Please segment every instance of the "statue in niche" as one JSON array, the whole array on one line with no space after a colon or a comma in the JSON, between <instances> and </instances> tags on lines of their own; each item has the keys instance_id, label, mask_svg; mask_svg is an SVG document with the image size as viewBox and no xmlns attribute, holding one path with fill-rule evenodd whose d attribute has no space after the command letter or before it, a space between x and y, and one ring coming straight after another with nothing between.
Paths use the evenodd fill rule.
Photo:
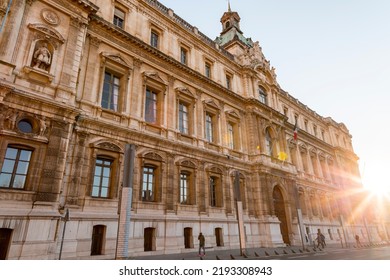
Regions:
<instances>
[{"instance_id":1,"label":"statue in niche","mask_svg":"<svg viewBox=\"0 0 390 280\"><path fill-rule=\"evenodd\" d=\"M49 67L51 63L51 53L48 47L47 43L43 43L40 47L39 45L34 52L33 59L33 68L37 68L46 71L48 71Z\"/></svg>"}]
</instances>

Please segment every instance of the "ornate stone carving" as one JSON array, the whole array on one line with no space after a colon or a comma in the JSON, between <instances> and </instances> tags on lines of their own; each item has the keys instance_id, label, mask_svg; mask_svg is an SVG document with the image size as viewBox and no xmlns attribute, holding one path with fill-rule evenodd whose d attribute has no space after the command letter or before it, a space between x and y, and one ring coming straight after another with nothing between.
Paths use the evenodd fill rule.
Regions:
<instances>
[{"instance_id":1,"label":"ornate stone carving","mask_svg":"<svg viewBox=\"0 0 390 280\"><path fill-rule=\"evenodd\" d=\"M71 21L70 22L71 26L78 28L85 28L87 24L86 21L81 18L75 17L71 17Z\"/></svg>"},{"instance_id":2,"label":"ornate stone carving","mask_svg":"<svg viewBox=\"0 0 390 280\"><path fill-rule=\"evenodd\" d=\"M0 129L4 129L13 130L15 126L16 118L17 117L15 112L14 109L8 108L9 107L2 104L0 104Z\"/></svg>"},{"instance_id":3,"label":"ornate stone carving","mask_svg":"<svg viewBox=\"0 0 390 280\"><path fill-rule=\"evenodd\" d=\"M59 46L59 45L64 43L65 41L64 37L58 32L50 27L46 25L42 24L29 24L28 26L30 30L34 33L34 40L45 40L49 42L56 50Z\"/></svg>"},{"instance_id":4,"label":"ornate stone carving","mask_svg":"<svg viewBox=\"0 0 390 280\"><path fill-rule=\"evenodd\" d=\"M51 25L56 26L60 24L60 19L58 15L53 11L49 9L44 9L41 11L41 15L45 22Z\"/></svg>"},{"instance_id":5,"label":"ornate stone carving","mask_svg":"<svg viewBox=\"0 0 390 280\"><path fill-rule=\"evenodd\" d=\"M135 58L133 60L133 64L134 68L140 69L141 65L142 67L143 62L142 60Z\"/></svg>"},{"instance_id":6,"label":"ornate stone carving","mask_svg":"<svg viewBox=\"0 0 390 280\"><path fill-rule=\"evenodd\" d=\"M49 71L52 60L52 53L49 46L47 42L43 41L44 42L39 42L36 44L32 60L31 65L33 68L42 70L47 72Z\"/></svg>"},{"instance_id":7,"label":"ornate stone carving","mask_svg":"<svg viewBox=\"0 0 390 280\"><path fill-rule=\"evenodd\" d=\"M144 158L157 161L163 161L162 157L156 153L152 152L150 153L148 153L144 155Z\"/></svg>"},{"instance_id":8,"label":"ornate stone carving","mask_svg":"<svg viewBox=\"0 0 390 280\"><path fill-rule=\"evenodd\" d=\"M194 169L196 168L196 165L192 162L188 160L185 160L181 162L181 166L182 166Z\"/></svg>"},{"instance_id":9,"label":"ornate stone carving","mask_svg":"<svg viewBox=\"0 0 390 280\"><path fill-rule=\"evenodd\" d=\"M102 149L109 150L117 152L120 152L121 150L118 146L112 143L107 142L103 142L103 143L98 144L97 147Z\"/></svg>"},{"instance_id":10,"label":"ornate stone carving","mask_svg":"<svg viewBox=\"0 0 390 280\"><path fill-rule=\"evenodd\" d=\"M100 46L101 42L101 40L96 37L91 35L91 34L86 35L89 37L89 41L91 45L97 48Z\"/></svg>"}]
</instances>

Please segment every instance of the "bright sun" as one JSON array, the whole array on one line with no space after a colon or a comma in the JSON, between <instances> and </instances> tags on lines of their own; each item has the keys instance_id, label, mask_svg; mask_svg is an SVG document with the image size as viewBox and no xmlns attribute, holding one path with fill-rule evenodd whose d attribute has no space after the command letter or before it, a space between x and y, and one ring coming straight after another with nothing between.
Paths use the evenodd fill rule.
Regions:
<instances>
[{"instance_id":1,"label":"bright sun","mask_svg":"<svg viewBox=\"0 0 390 280\"><path fill-rule=\"evenodd\" d=\"M390 195L390 185L388 181L384 177L381 177L377 174L385 174L387 173L383 170L384 171L380 170L382 168L377 168L375 173L370 172L366 172L363 177L362 180L363 186L368 190L374 194L380 196L386 195Z\"/></svg>"}]
</instances>

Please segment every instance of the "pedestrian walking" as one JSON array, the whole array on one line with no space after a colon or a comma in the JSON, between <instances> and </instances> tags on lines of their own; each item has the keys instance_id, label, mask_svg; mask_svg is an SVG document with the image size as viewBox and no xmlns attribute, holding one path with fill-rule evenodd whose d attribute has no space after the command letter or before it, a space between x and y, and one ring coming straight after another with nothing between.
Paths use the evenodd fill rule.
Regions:
<instances>
[{"instance_id":1,"label":"pedestrian walking","mask_svg":"<svg viewBox=\"0 0 390 280\"><path fill-rule=\"evenodd\" d=\"M317 232L317 236L315 240L317 241L317 248L319 248L321 246L323 249L325 246L325 237L320 231L320 230Z\"/></svg>"},{"instance_id":2,"label":"pedestrian walking","mask_svg":"<svg viewBox=\"0 0 390 280\"><path fill-rule=\"evenodd\" d=\"M206 254L205 251L205 238L201 231L198 237L199 243L199 256L202 256ZM202 252L203 250L203 254Z\"/></svg>"},{"instance_id":3,"label":"pedestrian walking","mask_svg":"<svg viewBox=\"0 0 390 280\"><path fill-rule=\"evenodd\" d=\"M361 247L362 246L360 242L360 238L359 235L356 234L355 236L356 244L357 247Z\"/></svg>"}]
</instances>

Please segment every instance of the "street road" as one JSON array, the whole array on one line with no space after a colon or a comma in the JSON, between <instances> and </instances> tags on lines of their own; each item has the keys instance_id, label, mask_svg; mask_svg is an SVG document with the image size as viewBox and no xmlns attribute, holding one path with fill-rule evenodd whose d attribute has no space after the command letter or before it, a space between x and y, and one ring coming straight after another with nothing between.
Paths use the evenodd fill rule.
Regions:
<instances>
[{"instance_id":1,"label":"street road","mask_svg":"<svg viewBox=\"0 0 390 280\"><path fill-rule=\"evenodd\" d=\"M297 259L295 260L390 260L390 247L386 246L386 247L355 248L343 249L339 249L333 248L329 249L325 248L324 251L315 252L299 254L290 255L284 255L272 256L265 258L268 259L291 260Z\"/></svg>"}]
</instances>

